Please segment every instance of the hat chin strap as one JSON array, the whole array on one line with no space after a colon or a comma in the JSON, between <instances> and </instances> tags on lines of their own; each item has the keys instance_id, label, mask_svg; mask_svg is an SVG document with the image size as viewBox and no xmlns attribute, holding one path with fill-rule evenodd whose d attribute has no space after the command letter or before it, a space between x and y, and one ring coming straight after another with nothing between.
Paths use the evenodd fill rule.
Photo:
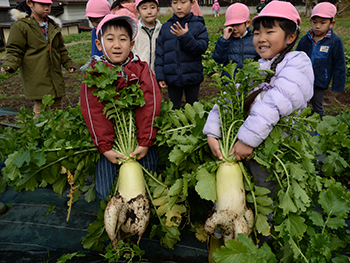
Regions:
<instances>
[{"instance_id":1,"label":"hat chin strap","mask_svg":"<svg viewBox=\"0 0 350 263\"><path fill-rule=\"evenodd\" d=\"M32 7L30 8L31 10L34 14L35 15L40 18L40 16L34 11Z\"/></svg>"},{"instance_id":2,"label":"hat chin strap","mask_svg":"<svg viewBox=\"0 0 350 263\"><path fill-rule=\"evenodd\" d=\"M111 64L116 65L117 65L117 64L113 62L113 61L108 55L105 48L103 38L103 34L102 27L100 31L101 33L101 42L104 54L107 58Z\"/></svg>"}]
</instances>

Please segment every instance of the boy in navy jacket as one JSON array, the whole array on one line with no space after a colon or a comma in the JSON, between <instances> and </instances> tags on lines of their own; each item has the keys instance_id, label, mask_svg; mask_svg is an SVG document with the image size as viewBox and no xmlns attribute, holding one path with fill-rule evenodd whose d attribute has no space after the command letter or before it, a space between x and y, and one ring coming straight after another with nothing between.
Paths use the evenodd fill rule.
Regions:
<instances>
[{"instance_id":1,"label":"boy in navy jacket","mask_svg":"<svg viewBox=\"0 0 350 263\"><path fill-rule=\"evenodd\" d=\"M163 25L159 34L156 50L155 71L157 80L161 88L168 86L168 91L169 97L173 104L173 109L180 109L183 92L185 92L186 102L192 104L198 100L200 83L204 80L202 61L201 57L208 47L208 36L203 17L199 17L190 12L195 3L195 0L172 0L171 3L174 13L172 17Z\"/></svg>"},{"instance_id":2,"label":"boy in navy jacket","mask_svg":"<svg viewBox=\"0 0 350 263\"><path fill-rule=\"evenodd\" d=\"M249 8L245 5L241 3L236 3L229 6L225 14L225 22L224 26L227 26L223 31L223 36L220 37L216 43L215 49L211 57L218 63L222 63L224 67L231 63L236 63L237 68L242 68L245 60L253 58L257 56L257 53L253 44L253 39L254 35L251 28L249 27L251 22L249 18L250 14ZM229 77L228 73L224 71L221 75L226 75Z\"/></svg>"},{"instance_id":3,"label":"boy in navy jacket","mask_svg":"<svg viewBox=\"0 0 350 263\"><path fill-rule=\"evenodd\" d=\"M319 114L321 118L325 115L323 106L324 90L328 89L329 85L332 79L332 90L336 92L341 92L345 90L346 74L346 66L343 43L340 37L333 32L332 27L335 23L334 18L337 11L335 6L328 2L322 2L315 6L312 12L310 21L313 28L304 36L300 40L296 50L306 52L312 62L315 76L314 89L314 95L311 100L313 111Z\"/></svg>"}]
</instances>

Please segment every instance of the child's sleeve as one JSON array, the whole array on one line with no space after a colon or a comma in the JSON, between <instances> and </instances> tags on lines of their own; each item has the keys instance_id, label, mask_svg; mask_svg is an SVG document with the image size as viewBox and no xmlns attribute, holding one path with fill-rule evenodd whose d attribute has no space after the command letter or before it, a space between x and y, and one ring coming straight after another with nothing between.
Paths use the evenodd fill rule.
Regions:
<instances>
[{"instance_id":1,"label":"child's sleeve","mask_svg":"<svg viewBox=\"0 0 350 263\"><path fill-rule=\"evenodd\" d=\"M217 104L215 104L213 108L209 113L207 120L203 129L203 134L209 137L221 138L221 123L219 113L219 109Z\"/></svg>"},{"instance_id":2,"label":"child's sleeve","mask_svg":"<svg viewBox=\"0 0 350 263\"><path fill-rule=\"evenodd\" d=\"M156 137L157 129L153 126L155 123L155 117L160 116L161 98L160 90L154 74L146 62L142 62L143 67L140 73L139 80L140 87L144 94L145 105L136 109L135 116L136 123L137 129L137 138L140 146L151 147Z\"/></svg>"},{"instance_id":3,"label":"child's sleeve","mask_svg":"<svg viewBox=\"0 0 350 263\"><path fill-rule=\"evenodd\" d=\"M59 43L60 43L59 47L59 51L61 55L61 63L64 67L64 68L68 69L73 68L75 69L75 66L72 60L69 56L68 51L65 46L63 37L61 33L60 33L56 36L59 37Z\"/></svg>"},{"instance_id":4,"label":"child's sleeve","mask_svg":"<svg viewBox=\"0 0 350 263\"><path fill-rule=\"evenodd\" d=\"M190 30L189 28L188 32L178 38L181 44L184 48L187 51L195 56L199 56L203 54L207 49L209 40L207 30L203 23L202 25L195 28L194 29L196 30ZM193 35L192 32L196 32L196 35Z\"/></svg>"},{"instance_id":5,"label":"child's sleeve","mask_svg":"<svg viewBox=\"0 0 350 263\"><path fill-rule=\"evenodd\" d=\"M80 91L80 106L84 120L95 145L101 153L105 152L112 149L115 136L115 132L113 126L113 122L107 119L103 112L104 104L100 103L97 97L92 94L92 91L98 88L88 87L87 84L82 83Z\"/></svg>"},{"instance_id":6,"label":"child's sleeve","mask_svg":"<svg viewBox=\"0 0 350 263\"><path fill-rule=\"evenodd\" d=\"M278 64L276 69L276 73L272 79L272 81L268 86L268 90L261 93L261 99L255 102L252 106L249 115L238 131L237 136L241 142L252 147L257 147L266 139L274 127L280 119L291 114L296 110L307 106L307 102L312 98L313 94L314 73L311 62L307 55L303 52L291 52L287 54L283 61Z\"/></svg>"},{"instance_id":7,"label":"child's sleeve","mask_svg":"<svg viewBox=\"0 0 350 263\"><path fill-rule=\"evenodd\" d=\"M218 63L224 64L227 62L228 58L228 48L230 44L230 40L228 38L228 40L221 36L216 43L214 53L213 51L212 58Z\"/></svg>"},{"instance_id":8,"label":"child's sleeve","mask_svg":"<svg viewBox=\"0 0 350 263\"><path fill-rule=\"evenodd\" d=\"M344 49L343 43L341 39L339 38L337 42L337 44L335 50L333 50L332 55L334 56L332 60L333 67L332 86L332 91L336 92L340 92L344 91L345 87L346 79L346 65Z\"/></svg>"},{"instance_id":9,"label":"child's sleeve","mask_svg":"<svg viewBox=\"0 0 350 263\"><path fill-rule=\"evenodd\" d=\"M163 24L162 28L159 33L157 43L156 49L155 68L155 72L157 81L163 81L165 80L164 69L163 71L164 63L164 42L163 29L164 25Z\"/></svg>"},{"instance_id":10,"label":"child's sleeve","mask_svg":"<svg viewBox=\"0 0 350 263\"><path fill-rule=\"evenodd\" d=\"M26 48L25 47L27 42L25 36L26 33L24 32L19 28L17 23L13 23L11 26L9 37L6 46L6 59L5 57L6 62L4 64L5 67L9 67L15 71L17 70L22 63Z\"/></svg>"}]
</instances>

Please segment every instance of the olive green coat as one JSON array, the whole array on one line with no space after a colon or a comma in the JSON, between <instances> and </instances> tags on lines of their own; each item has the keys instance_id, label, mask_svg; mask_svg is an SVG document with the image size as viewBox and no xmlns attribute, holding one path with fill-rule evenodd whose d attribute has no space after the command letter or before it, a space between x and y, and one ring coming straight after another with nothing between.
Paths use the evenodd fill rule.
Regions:
<instances>
[{"instance_id":1,"label":"olive green coat","mask_svg":"<svg viewBox=\"0 0 350 263\"><path fill-rule=\"evenodd\" d=\"M50 94L59 99L65 95L65 85L62 73L62 65L67 69L75 67L65 47L63 38L61 32L61 27L59 19L49 18L48 29L48 42L45 38L38 23L33 17L29 17L26 13L20 12L19 10L11 9L12 18L17 21L11 25L9 37L6 46L6 61L4 66L8 66L15 71L20 67L20 72L25 95L28 100L41 100L45 94Z\"/></svg>"}]
</instances>

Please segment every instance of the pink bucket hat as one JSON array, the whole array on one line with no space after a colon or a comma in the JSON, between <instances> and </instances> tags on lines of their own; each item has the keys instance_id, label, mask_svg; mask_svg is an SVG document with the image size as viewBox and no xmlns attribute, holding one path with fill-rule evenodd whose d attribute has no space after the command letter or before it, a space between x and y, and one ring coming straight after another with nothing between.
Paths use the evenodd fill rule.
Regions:
<instances>
[{"instance_id":1,"label":"pink bucket hat","mask_svg":"<svg viewBox=\"0 0 350 263\"><path fill-rule=\"evenodd\" d=\"M47 4L51 4L54 3L50 0L36 0L32 2Z\"/></svg>"},{"instance_id":2,"label":"pink bucket hat","mask_svg":"<svg viewBox=\"0 0 350 263\"><path fill-rule=\"evenodd\" d=\"M252 19L253 20L260 17L271 17L282 18L290 20L297 24L299 26L301 22L300 16L299 15L296 9L290 2L280 1L272 1L265 6L259 14Z\"/></svg>"},{"instance_id":3,"label":"pink bucket hat","mask_svg":"<svg viewBox=\"0 0 350 263\"><path fill-rule=\"evenodd\" d=\"M110 11L111 6L107 0L89 0L86 6L86 13L85 17L89 17L96 18L103 17L110 13L111 9Z\"/></svg>"},{"instance_id":4,"label":"pink bucket hat","mask_svg":"<svg viewBox=\"0 0 350 263\"><path fill-rule=\"evenodd\" d=\"M96 32L96 36L98 39L98 34L99 32L102 28L105 23L112 20L124 20L130 25L132 36L132 41L135 38L138 30L137 24L133 18L131 16L122 14L117 12L115 13L117 14L110 14L106 15L98 25Z\"/></svg>"},{"instance_id":5,"label":"pink bucket hat","mask_svg":"<svg viewBox=\"0 0 350 263\"><path fill-rule=\"evenodd\" d=\"M314 7L312 11L311 18L315 16L317 16L323 18L334 18L337 12L337 10L335 6L331 3L327 2L321 2Z\"/></svg>"},{"instance_id":6,"label":"pink bucket hat","mask_svg":"<svg viewBox=\"0 0 350 263\"><path fill-rule=\"evenodd\" d=\"M227 9L225 14L225 18L226 20L224 25L227 26L234 24L240 24L245 22L250 19L249 18L250 13L249 8L245 5L241 3L237 3L230 5Z\"/></svg>"},{"instance_id":7,"label":"pink bucket hat","mask_svg":"<svg viewBox=\"0 0 350 263\"><path fill-rule=\"evenodd\" d=\"M137 7L145 0L136 0L135 3L135 7L137 10ZM157 3L157 6L159 6L159 4L158 0L152 0Z\"/></svg>"}]
</instances>

